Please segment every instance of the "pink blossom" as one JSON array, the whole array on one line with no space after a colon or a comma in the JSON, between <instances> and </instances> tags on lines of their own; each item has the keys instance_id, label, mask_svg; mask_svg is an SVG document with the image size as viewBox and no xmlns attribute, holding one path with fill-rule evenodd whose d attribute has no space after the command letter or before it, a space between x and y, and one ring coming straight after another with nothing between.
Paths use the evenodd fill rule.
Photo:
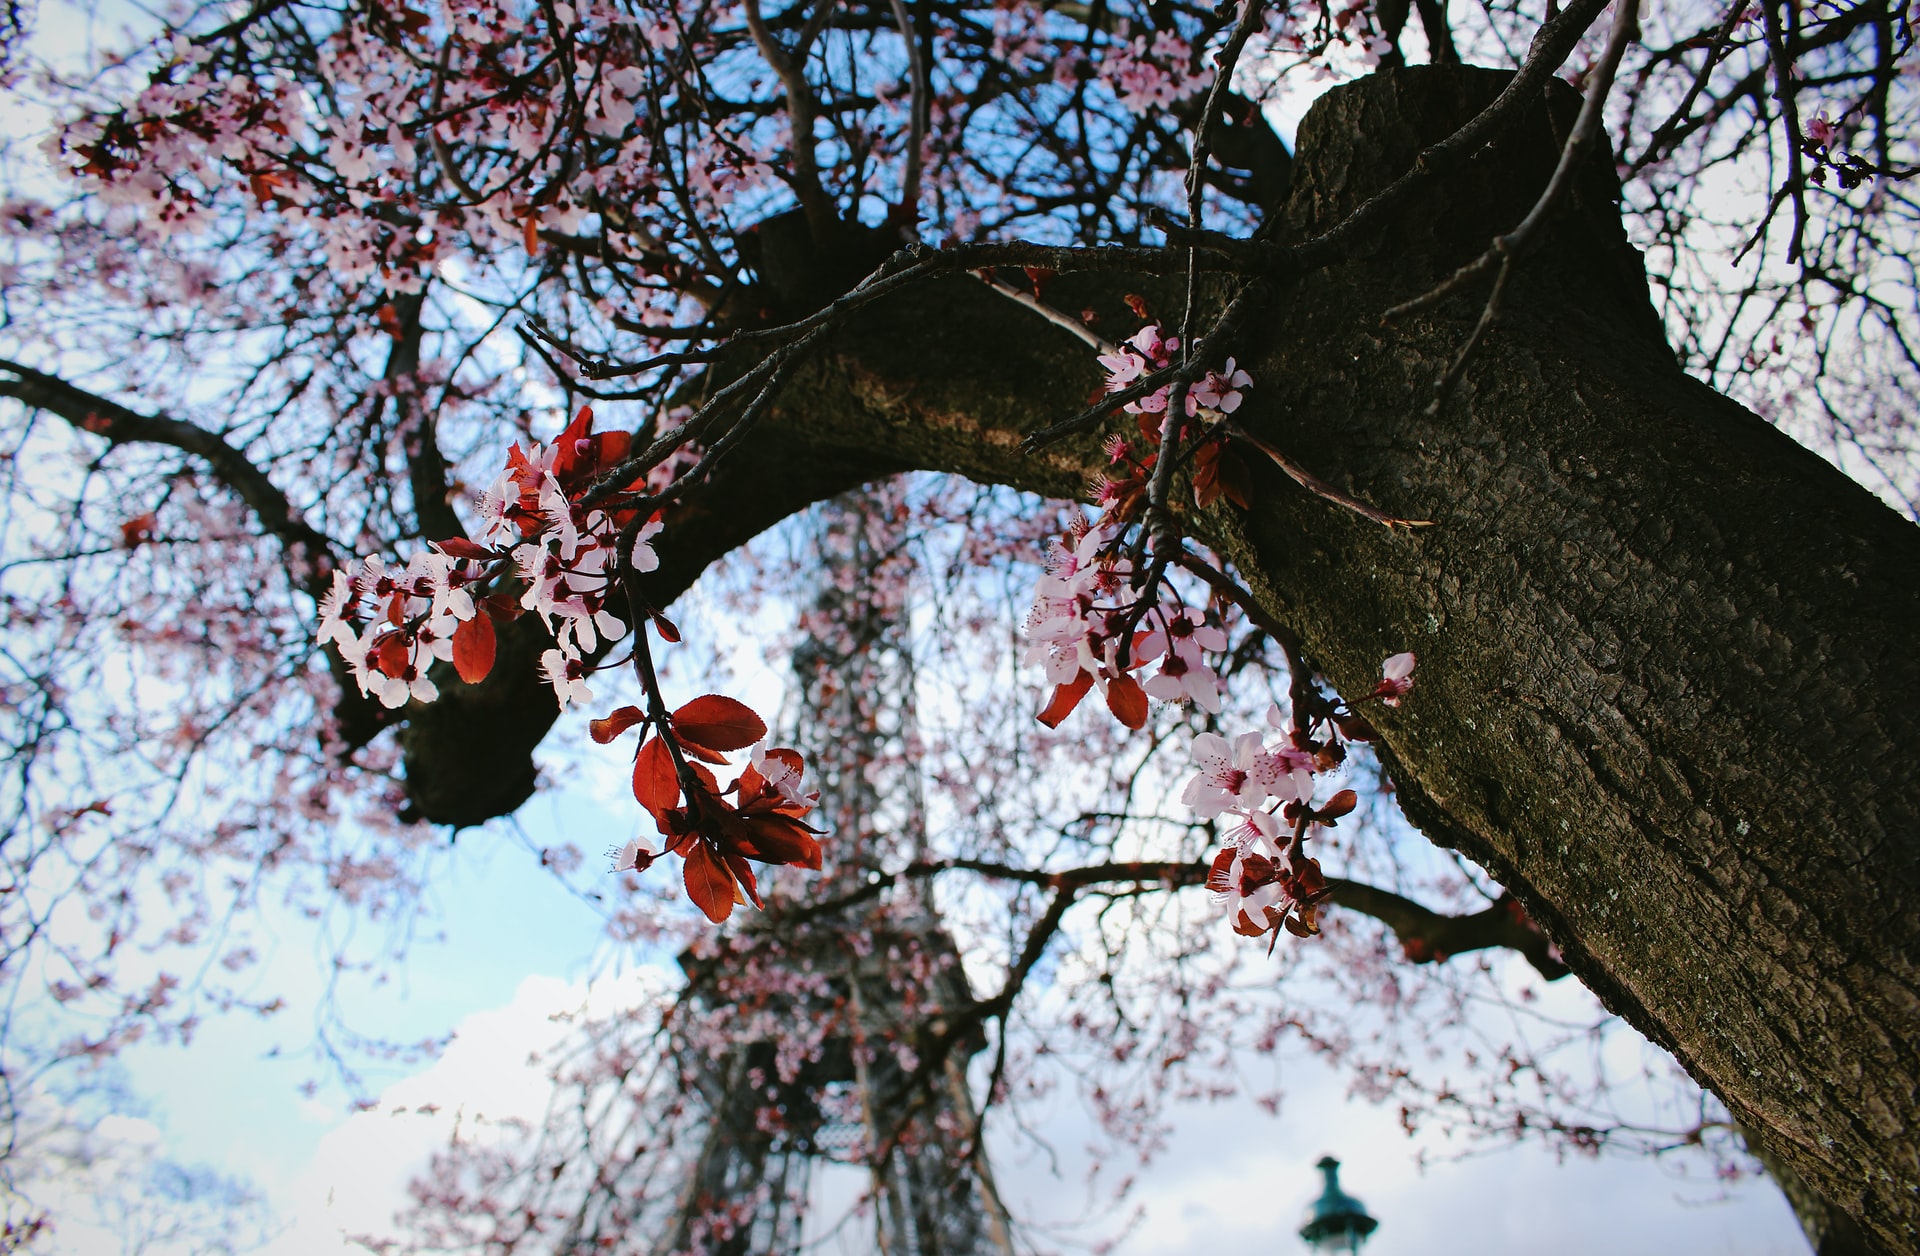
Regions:
<instances>
[{"instance_id":1,"label":"pink blossom","mask_svg":"<svg viewBox=\"0 0 1920 1256\"><path fill-rule=\"evenodd\" d=\"M1257 936L1280 925L1290 900L1281 884L1273 876L1273 860L1264 855L1236 848L1222 866L1217 863L1207 882L1208 887L1222 903L1236 932Z\"/></svg>"},{"instance_id":2,"label":"pink blossom","mask_svg":"<svg viewBox=\"0 0 1920 1256\"><path fill-rule=\"evenodd\" d=\"M639 837L635 837L616 850L608 852L612 859L614 872L633 871L644 871L657 858L657 854L648 842Z\"/></svg>"},{"instance_id":3,"label":"pink blossom","mask_svg":"<svg viewBox=\"0 0 1920 1256\"><path fill-rule=\"evenodd\" d=\"M332 642L344 648L354 643L355 637L352 626L345 620L358 596L354 582L344 569L336 568L333 573L331 586L320 602L320 624L317 636L321 644Z\"/></svg>"},{"instance_id":4,"label":"pink blossom","mask_svg":"<svg viewBox=\"0 0 1920 1256\"><path fill-rule=\"evenodd\" d=\"M1126 341L1157 367L1167 365L1170 361L1170 354L1178 349L1180 342L1178 337L1164 338L1160 324L1147 324Z\"/></svg>"},{"instance_id":5,"label":"pink blossom","mask_svg":"<svg viewBox=\"0 0 1920 1256\"><path fill-rule=\"evenodd\" d=\"M665 525L657 515L640 528L636 536L631 558L631 564L634 571L643 573L655 571L659 565L658 556L650 543L652 538L659 534Z\"/></svg>"},{"instance_id":6,"label":"pink blossom","mask_svg":"<svg viewBox=\"0 0 1920 1256\"><path fill-rule=\"evenodd\" d=\"M807 790L802 785L804 772L782 757L768 755L765 741L760 741L751 748L749 758L751 765L774 790L790 804L811 808L818 805L819 794L817 789Z\"/></svg>"},{"instance_id":7,"label":"pink blossom","mask_svg":"<svg viewBox=\"0 0 1920 1256\"><path fill-rule=\"evenodd\" d=\"M1109 377L1106 384L1107 391L1112 392L1120 391L1142 375L1147 365L1143 358L1122 348L1112 353L1098 354L1098 361L1108 371Z\"/></svg>"},{"instance_id":8,"label":"pink blossom","mask_svg":"<svg viewBox=\"0 0 1920 1256\"><path fill-rule=\"evenodd\" d=\"M553 689L562 709L573 703L586 704L593 702L593 692L584 680L584 668L577 659L570 659L560 649L550 649L541 654L540 665L542 676Z\"/></svg>"},{"instance_id":9,"label":"pink blossom","mask_svg":"<svg viewBox=\"0 0 1920 1256\"><path fill-rule=\"evenodd\" d=\"M1413 687L1413 673L1416 659L1414 652L1404 652L1390 657L1384 661L1382 679L1368 697L1379 698L1386 706L1397 707L1400 701Z\"/></svg>"},{"instance_id":10,"label":"pink blossom","mask_svg":"<svg viewBox=\"0 0 1920 1256\"><path fill-rule=\"evenodd\" d=\"M1187 408L1190 417L1204 409L1218 415L1233 414L1243 402L1242 389L1251 386L1252 380L1247 372L1237 368L1235 360L1229 357L1224 372L1217 373L1210 371L1189 389Z\"/></svg>"},{"instance_id":11,"label":"pink blossom","mask_svg":"<svg viewBox=\"0 0 1920 1256\"><path fill-rule=\"evenodd\" d=\"M1194 760L1200 770L1185 788L1181 800L1203 819L1211 819L1227 811L1250 815L1265 800L1266 792L1253 775L1256 757L1261 753L1261 736L1255 732L1241 734L1230 744L1218 734L1207 732L1196 735L1194 742Z\"/></svg>"},{"instance_id":12,"label":"pink blossom","mask_svg":"<svg viewBox=\"0 0 1920 1256\"><path fill-rule=\"evenodd\" d=\"M1203 658L1203 650L1220 651L1226 649L1227 637L1221 629L1206 624L1203 612L1189 608L1158 616L1164 622L1144 634L1134 654L1143 663L1162 657L1161 670L1143 685L1147 694L1165 701L1189 700L1204 710L1217 714L1221 710L1220 680Z\"/></svg>"}]
</instances>

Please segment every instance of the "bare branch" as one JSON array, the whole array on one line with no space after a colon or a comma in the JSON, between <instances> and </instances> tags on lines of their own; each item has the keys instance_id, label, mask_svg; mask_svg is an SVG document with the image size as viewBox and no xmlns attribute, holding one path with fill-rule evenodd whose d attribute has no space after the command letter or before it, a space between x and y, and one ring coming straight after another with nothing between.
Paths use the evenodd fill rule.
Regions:
<instances>
[{"instance_id":1,"label":"bare branch","mask_svg":"<svg viewBox=\"0 0 1920 1256\"><path fill-rule=\"evenodd\" d=\"M903 0L891 0L891 7L907 51L911 84L909 128L900 208L903 214L902 232L909 239L916 238L926 128L931 102L927 69L914 24Z\"/></svg>"},{"instance_id":2,"label":"bare branch","mask_svg":"<svg viewBox=\"0 0 1920 1256\"><path fill-rule=\"evenodd\" d=\"M319 586L332 564L332 543L303 520L288 499L249 458L216 433L184 420L144 415L43 372L11 361L0 360L0 382L0 394L60 417L81 430L102 437L114 445L153 444L173 447L201 459L216 476L251 508L264 530L305 553L303 582L310 590Z\"/></svg>"},{"instance_id":3,"label":"bare branch","mask_svg":"<svg viewBox=\"0 0 1920 1256\"><path fill-rule=\"evenodd\" d=\"M1040 300L1034 293L1001 280L990 271L983 270L972 273L992 290L1034 311L1051 323L1074 335L1099 353L1110 354L1117 352L1117 346L1095 333L1081 321Z\"/></svg>"}]
</instances>

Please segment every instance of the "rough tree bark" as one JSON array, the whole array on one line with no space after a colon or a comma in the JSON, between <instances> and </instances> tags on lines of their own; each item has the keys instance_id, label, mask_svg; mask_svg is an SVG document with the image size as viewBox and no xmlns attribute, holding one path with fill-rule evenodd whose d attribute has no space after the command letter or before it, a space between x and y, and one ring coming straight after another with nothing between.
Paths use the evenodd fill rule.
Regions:
<instances>
[{"instance_id":1,"label":"rough tree bark","mask_svg":"<svg viewBox=\"0 0 1920 1256\"><path fill-rule=\"evenodd\" d=\"M1243 421L1324 479L1395 514L1437 521L1416 533L1391 532L1327 505L1268 468L1251 512L1222 506L1190 523L1234 561L1267 610L1300 632L1312 661L1343 693L1365 692L1386 654L1419 651L1421 686L1400 711L1380 713L1385 755L1409 817L1435 841L1461 849L1509 886L1591 988L1721 1097L1761 1146L1893 1251L1920 1252L1920 971L1920 764L1920 529L1756 417L1682 374L1665 344L1600 162L1506 293L1505 316L1438 417L1423 410L1478 312L1479 293L1403 324L1384 325L1380 312L1444 277L1521 217L1546 180L1570 113L1557 107L1528 118L1336 267L1275 288L1238 348L1255 375ZM664 600L745 534L862 476L905 466L937 469L1072 496L1099 460L1090 440L1022 454L1024 435L1076 409L1099 377L1084 346L967 279L952 279L873 309L844 332L691 511L706 511L707 528L686 530L655 591ZM1331 94L1304 123L1281 237L1327 227L1490 99L1504 80L1489 71L1427 68L1390 71ZM1058 280L1057 304L1100 309L1108 327L1130 330L1118 294L1166 291L1164 278ZM440 745L418 724L408 743L415 777L458 772L458 740ZM492 753L524 758L545 723ZM437 718L459 721L458 693Z\"/></svg>"}]
</instances>

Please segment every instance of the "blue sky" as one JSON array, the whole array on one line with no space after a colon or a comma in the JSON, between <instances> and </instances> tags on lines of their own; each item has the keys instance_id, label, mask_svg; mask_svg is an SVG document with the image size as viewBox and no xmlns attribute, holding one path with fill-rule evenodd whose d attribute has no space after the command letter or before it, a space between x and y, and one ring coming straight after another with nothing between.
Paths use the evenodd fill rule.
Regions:
<instances>
[{"instance_id":1,"label":"blue sky","mask_svg":"<svg viewBox=\"0 0 1920 1256\"><path fill-rule=\"evenodd\" d=\"M318 985L306 926L287 921L267 976L289 990L295 1007L277 1021L230 1018L211 1021L190 1046L136 1048L125 1061L165 1155L252 1179L271 1199L283 1227L270 1256L315 1256L345 1250L339 1234L377 1230L403 1201L405 1181L448 1136L454 1120L538 1113L547 1091L526 1057L559 1033L548 1017L580 1006L608 954L596 916L539 870L532 855L495 833L468 832L435 889L440 939L418 942L390 985L349 985L341 1009L359 1026L401 1038L453 1031L452 1045L436 1060L389 1070L372 1083L377 1106L356 1114L337 1085L305 1097L298 1086L316 1070L299 1049L308 1023L301 1020ZM1444 1138L1407 1139L1394 1112L1347 1096L1347 1080L1299 1052L1247 1066L1272 1072L1287 1096L1275 1116L1243 1101L1178 1109L1172 1135L1123 1207L1142 1214L1120 1252L1295 1251L1292 1228L1317 1185L1312 1163L1329 1152L1345 1161L1343 1181L1382 1221L1373 1256L1553 1250L1560 1256L1624 1251L1798 1255L1806 1247L1779 1193L1764 1179L1723 1187L1693 1168L1630 1157L1562 1160L1534 1145L1454 1160ZM1065 1092L1029 1115L1031 1134L1002 1121L991 1137L1002 1195L1044 1241L1056 1225L1082 1218L1093 1125L1076 1098ZM570 790L538 797L523 818L532 837L590 834L629 823L593 802L603 783L583 781ZM593 997L602 1006L640 1004L672 982L671 966L660 956L598 986ZM63 1250L90 1255L112 1250L75 1228Z\"/></svg>"}]
</instances>

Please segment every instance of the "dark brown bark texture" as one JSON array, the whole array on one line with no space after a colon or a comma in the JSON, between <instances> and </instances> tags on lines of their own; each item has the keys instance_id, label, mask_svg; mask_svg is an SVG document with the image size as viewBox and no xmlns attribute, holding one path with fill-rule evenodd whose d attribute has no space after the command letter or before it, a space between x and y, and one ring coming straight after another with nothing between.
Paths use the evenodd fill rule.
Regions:
<instances>
[{"instance_id":1,"label":"dark brown bark texture","mask_svg":"<svg viewBox=\"0 0 1920 1256\"><path fill-rule=\"evenodd\" d=\"M1879 1256L1880 1249L1870 1242L1853 1219L1816 1194L1793 1170L1770 1152L1750 1131L1742 1129L1740 1133L1747 1148L1761 1163L1780 1188L1800 1223L1814 1256Z\"/></svg>"},{"instance_id":2,"label":"dark brown bark texture","mask_svg":"<svg viewBox=\"0 0 1920 1256\"><path fill-rule=\"evenodd\" d=\"M1389 653L1419 652L1419 685L1401 709L1373 714L1406 812L1430 837L1479 861L1516 895L1608 1005L1679 1058L1777 1158L1894 1252L1920 1252L1920 971L1920 529L1749 412L1683 375L1666 346L1599 161L1510 286L1502 319L1437 418L1423 411L1479 310L1479 293L1393 326L1380 313L1440 280L1520 219L1546 181L1576 104L1568 92L1436 185L1339 265L1275 289L1237 348L1256 379L1241 417L1251 429L1342 490L1433 528L1389 532L1261 470L1251 511L1221 505L1188 522L1233 561L1268 611L1300 632L1312 663L1344 694L1365 693ZM1087 348L969 279L951 279L872 309L844 331L696 505L707 527L684 530L656 593L674 595L712 558L801 504L893 467L933 468L1070 497L1099 462L1093 438L1022 454L1024 435L1077 409L1100 379ZM1393 70L1330 94L1304 123L1280 241L1325 229L1491 99L1505 78L1488 70ZM1091 304L1114 337L1133 330L1118 297L1130 287L1179 318L1165 280L1059 279L1048 298L1066 309ZM411 770L450 760L415 734Z\"/></svg>"}]
</instances>

